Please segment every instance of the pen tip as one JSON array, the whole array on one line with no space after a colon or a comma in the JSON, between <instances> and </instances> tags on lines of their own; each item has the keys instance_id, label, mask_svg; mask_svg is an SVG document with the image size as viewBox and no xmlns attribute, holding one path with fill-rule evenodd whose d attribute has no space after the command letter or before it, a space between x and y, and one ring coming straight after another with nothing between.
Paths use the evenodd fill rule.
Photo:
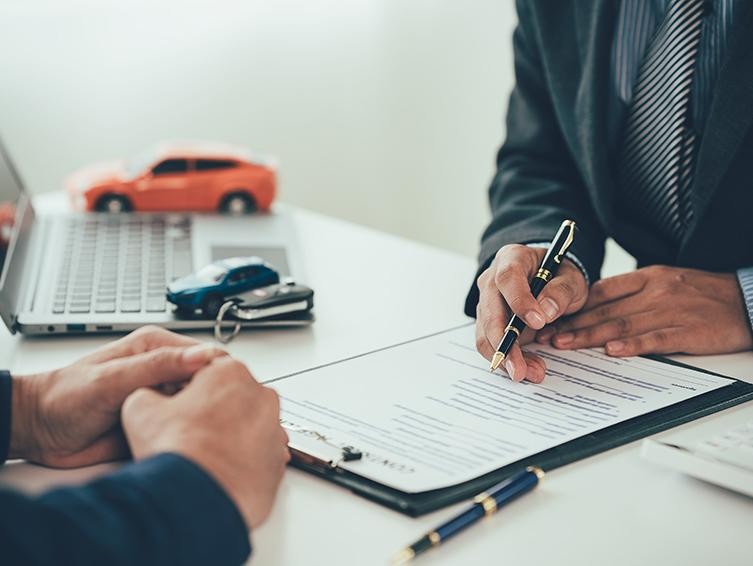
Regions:
<instances>
[{"instance_id":1,"label":"pen tip","mask_svg":"<svg viewBox=\"0 0 753 566\"><path fill-rule=\"evenodd\" d=\"M494 371L499 367L503 360L504 360L505 356L504 354L500 352L496 352L493 357L490 366L490 371Z\"/></svg>"},{"instance_id":2,"label":"pen tip","mask_svg":"<svg viewBox=\"0 0 753 566\"><path fill-rule=\"evenodd\" d=\"M415 552L410 548L405 548L398 553L392 558L390 562L391 566L398 566L406 563L412 560L415 556Z\"/></svg>"}]
</instances>

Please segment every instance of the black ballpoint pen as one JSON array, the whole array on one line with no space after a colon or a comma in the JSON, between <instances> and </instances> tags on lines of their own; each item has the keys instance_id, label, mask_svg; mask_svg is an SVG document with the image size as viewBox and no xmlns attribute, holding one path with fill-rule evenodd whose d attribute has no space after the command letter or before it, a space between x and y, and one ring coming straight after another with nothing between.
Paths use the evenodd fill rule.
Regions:
<instances>
[{"instance_id":1,"label":"black ballpoint pen","mask_svg":"<svg viewBox=\"0 0 753 566\"><path fill-rule=\"evenodd\" d=\"M548 282L555 276L565 254L573 242L576 228L575 222L571 220L564 220L548 249L539 269L530 284L530 290L534 297L538 296ZM513 314L505 330L502 338L493 356L490 367L490 371L496 370L506 358L515 342L519 338L526 326L522 318Z\"/></svg>"},{"instance_id":2,"label":"black ballpoint pen","mask_svg":"<svg viewBox=\"0 0 753 566\"><path fill-rule=\"evenodd\" d=\"M406 563L426 551L443 543L447 540L486 516L491 516L500 508L520 496L536 487L544 475L544 471L536 467L529 467L475 497L471 506L461 513L425 535L420 539L394 556L391 562L393 566Z\"/></svg>"}]
</instances>

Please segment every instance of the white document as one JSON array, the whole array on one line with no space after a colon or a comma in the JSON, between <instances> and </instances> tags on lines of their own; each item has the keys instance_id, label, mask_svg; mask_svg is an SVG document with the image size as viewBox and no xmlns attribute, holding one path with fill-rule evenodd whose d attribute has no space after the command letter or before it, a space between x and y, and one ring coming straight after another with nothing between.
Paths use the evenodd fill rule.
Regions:
<instances>
[{"instance_id":1,"label":"white document","mask_svg":"<svg viewBox=\"0 0 753 566\"><path fill-rule=\"evenodd\" d=\"M337 452L339 447L352 446L364 452L362 460L342 463L341 468L405 492L414 493L456 485L531 455L614 424L730 384L732 380L643 358L613 359L597 349L565 351L533 344L527 348L546 360L548 371L543 384L513 383L503 372L489 373L488 362L475 351L474 326L467 326L285 378L271 384L281 396L281 418L290 435L292 444L315 451L317 446Z\"/></svg>"}]
</instances>

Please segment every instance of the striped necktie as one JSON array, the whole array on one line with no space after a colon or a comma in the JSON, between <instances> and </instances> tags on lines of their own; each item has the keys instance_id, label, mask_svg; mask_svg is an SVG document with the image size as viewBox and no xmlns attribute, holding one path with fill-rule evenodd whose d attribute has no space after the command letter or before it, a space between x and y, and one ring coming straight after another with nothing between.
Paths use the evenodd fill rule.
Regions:
<instances>
[{"instance_id":1,"label":"striped necktie","mask_svg":"<svg viewBox=\"0 0 753 566\"><path fill-rule=\"evenodd\" d=\"M679 243L692 216L690 193L694 160L695 136L688 126L689 105L704 8L704 0L670 0L665 18L649 44L640 66L626 125L624 141L619 157L618 174L622 190L621 199L633 217L642 219L675 243Z\"/></svg>"}]
</instances>

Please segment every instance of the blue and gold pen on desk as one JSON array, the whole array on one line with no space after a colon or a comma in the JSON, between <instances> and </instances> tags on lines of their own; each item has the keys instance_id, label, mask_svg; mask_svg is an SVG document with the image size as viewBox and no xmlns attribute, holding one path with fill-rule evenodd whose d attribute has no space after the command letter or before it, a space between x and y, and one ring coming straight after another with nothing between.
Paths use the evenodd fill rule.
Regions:
<instances>
[{"instance_id":1,"label":"blue and gold pen on desk","mask_svg":"<svg viewBox=\"0 0 753 566\"><path fill-rule=\"evenodd\" d=\"M427 534L417 541L394 556L391 563L395 566L406 563L421 554L434 547L438 546L486 516L492 516L498 509L537 486L544 475L544 471L537 467L529 467L475 497L472 506Z\"/></svg>"}]
</instances>

